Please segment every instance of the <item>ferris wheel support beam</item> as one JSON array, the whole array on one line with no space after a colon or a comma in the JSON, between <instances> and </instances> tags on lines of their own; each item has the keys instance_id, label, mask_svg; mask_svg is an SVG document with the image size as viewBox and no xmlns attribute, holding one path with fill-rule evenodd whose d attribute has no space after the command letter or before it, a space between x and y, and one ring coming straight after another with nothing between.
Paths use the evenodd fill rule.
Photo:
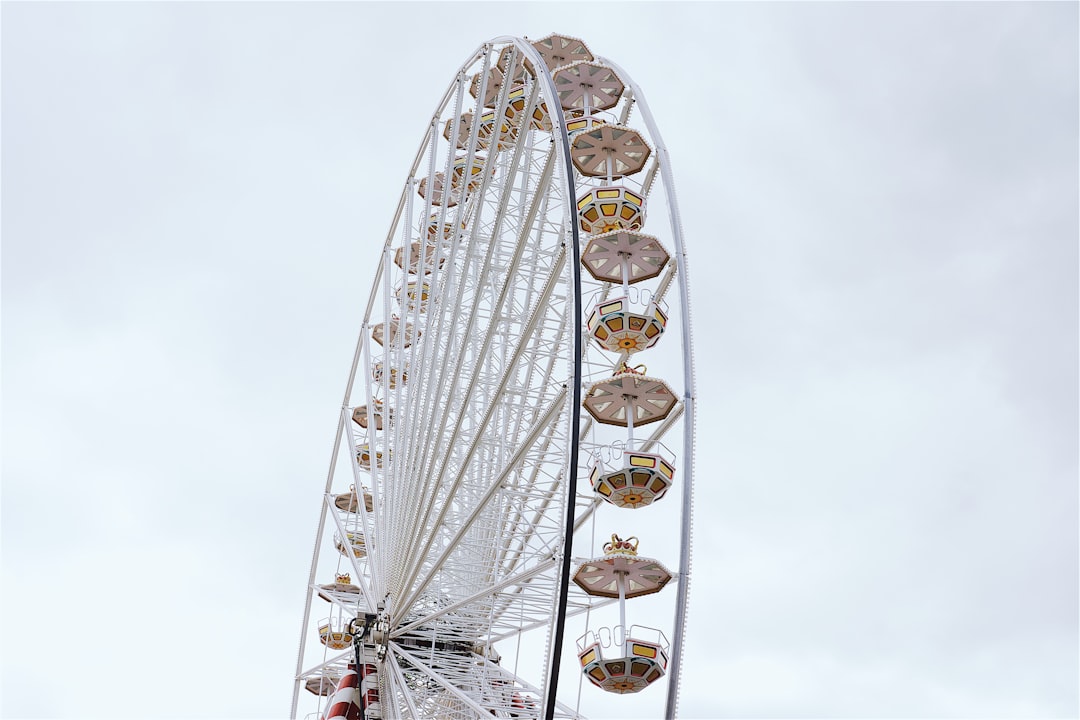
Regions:
<instances>
[{"instance_id":1,"label":"ferris wheel support beam","mask_svg":"<svg viewBox=\"0 0 1080 720\"><path fill-rule=\"evenodd\" d=\"M351 648L344 652L334 656L306 669L299 675L300 679L306 678L316 673L321 672L336 665L349 662L354 656L354 652Z\"/></svg>"},{"instance_id":2,"label":"ferris wheel support beam","mask_svg":"<svg viewBox=\"0 0 1080 720\"><path fill-rule=\"evenodd\" d=\"M648 105L635 82L616 64L605 58L597 58L616 70L630 89L640 108L642 117L654 142L667 201L676 257L682 276L680 287L682 305L684 312L680 313L683 347L684 399L690 430L684 433L684 458L690 463L683 473L682 520L680 532L680 558L676 608L675 630L672 645L666 712L667 718L675 718L677 709L683 638L686 622L686 608L689 588L692 518L693 476L693 451L695 431L695 390L687 265L687 257L682 235L681 221L668 152Z\"/></svg>"},{"instance_id":3,"label":"ferris wheel support beam","mask_svg":"<svg viewBox=\"0 0 1080 720\"><path fill-rule=\"evenodd\" d=\"M513 188L513 181L521 171L519 165L522 155L522 147L518 146L514 148L513 159L510 164L511 168L511 175L509 180L505 183L500 196L496 220L491 231L492 236L496 236L499 229L502 225ZM497 113L502 112L507 104L508 92L508 87L503 87L499 94L497 102ZM457 379L461 374L461 364L463 361L463 356L459 355L453 373L451 373L451 382L456 383ZM443 383L447 366L444 363L444 375L440 377L437 381L430 384L428 388L440 389ZM478 125L474 123L471 129L470 140L470 147L474 144L476 135L478 131ZM527 229L536 213L536 207L534 207L529 214L527 220L523 224L523 228ZM536 106L536 92L533 92L529 100L529 111ZM490 261L490 251L489 249L482 274L482 282L489 268L487 263ZM430 462L425 462L424 466L428 472L422 474L428 476L432 476ZM475 239L479 228L474 228L470 235L470 245ZM518 253L510 269L515 268L517 263L521 257ZM445 425L445 419L450 408L444 408L443 422ZM486 82L486 74L482 73L481 80L481 86ZM486 189L488 178L485 178L482 190ZM460 294L457 302L453 303L453 307L457 307L460 303ZM429 392L432 398L437 396L439 392ZM473 313L470 317L474 316L476 308L474 301ZM541 195L537 194L537 200L539 201ZM459 295L462 288L459 286ZM546 180L541 179L541 184ZM517 245L523 245L520 241ZM459 210L463 206L459 205ZM528 172L523 174L527 176ZM546 177L546 174L540 177ZM445 313L445 304L443 310Z\"/></svg>"},{"instance_id":4,"label":"ferris wheel support beam","mask_svg":"<svg viewBox=\"0 0 1080 720\"><path fill-rule=\"evenodd\" d=\"M415 372L426 378L431 372L440 347L448 308L456 308L461 296L455 296L453 301L444 302L434 297L438 318L428 324L434 326L434 340L431 335ZM450 244L449 254L446 258L452 267L462 244L457 241L458 228L463 227L468 203L462 202L454 206L452 224L455 241ZM461 108L465 85L464 70L459 70L456 82L457 87L452 125L452 138L459 130ZM431 277L432 287L440 287L444 256L443 243L438 242L431 263ZM434 182L435 144L437 140L436 125L431 128L432 150L429 162L428 182ZM430 411L436 395L429 383L422 398L416 402L423 405L426 412ZM447 221L448 203L441 203L438 212L438 227L444 227ZM415 446L423 430L417 427L411 435L410 447ZM443 177L450 177L453 154L448 154ZM422 253L418 277L423 277L426 272L426 256ZM446 290L447 297L458 291L451 273L450 286ZM470 145L474 142L479 129L475 127L470 130L469 141ZM425 211L429 213L430 199L425 198ZM415 461L410 456L407 467L424 460ZM472 234L470 234L468 244L472 243Z\"/></svg>"},{"instance_id":5,"label":"ferris wheel support beam","mask_svg":"<svg viewBox=\"0 0 1080 720\"><path fill-rule=\"evenodd\" d=\"M533 448L546 427L548 432L541 449L549 446L554 428L552 422L554 418L553 414L558 408L565 394L564 387L557 397L553 399L548 411L535 423L531 431L519 441L521 446L517 455L507 463L503 470L499 473L488 491L468 519L470 521L476 518L482 510L513 471L517 465L523 462L525 452ZM520 345L513 359L507 365L507 369L502 378L497 393L502 391L511 374L515 370L523 345ZM428 541L433 541L437 529L442 526L448 505L445 503ZM467 526L466 522L444 552L443 559L448 556ZM536 466L527 488L535 487L536 474L540 471ZM466 456L471 457L477 446L474 441ZM483 424L485 427L490 417L490 408ZM455 489L462 478L458 477L454 482ZM543 377L550 377L550 366ZM531 332L532 326L536 323L531 323L526 332ZM518 412L520 418L525 412ZM533 321L538 316L534 314ZM413 595L418 596L419 591Z\"/></svg>"},{"instance_id":6,"label":"ferris wheel support beam","mask_svg":"<svg viewBox=\"0 0 1080 720\"><path fill-rule=\"evenodd\" d=\"M567 619L578 616L585 612L599 609L610 606L617 603L617 599L611 598L605 598L600 600L591 597L588 604L579 606L573 611L567 610ZM519 630L531 630L539 628L550 622L549 617L520 626ZM491 636L491 644L497 642L511 638L513 634L503 634Z\"/></svg>"},{"instance_id":7,"label":"ferris wheel support beam","mask_svg":"<svg viewBox=\"0 0 1080 720\"><path fill-rule=\"evenodd\" d=\"M520 260L521 262L521 254L517 253L511 262L511 268L516 268ZM524 245L525 236L523 233L515 247ZM504 286L503 296L498 303L498 308L501 308L504 301L505 293L505 288ZM535 216L536 206L534 205L530 211L529 217ZM460 429L460 423L455 426L455 438L458 431ZM421 474L425 476L432 476L433 474L429 472ZM490 340L490 331L485 342L488 343ZM472 391L472 386L470 386L470 390L465 395L470 395ZM493 331L497 328L493 327L489 329ZM461 417L459 416L458 424L461 420ZM446 412L450 411L448 407L445 411ZM435 382L431 384L438 386ZM487 348L487 343L484 347ZM483 356L483 349L481 353Z\"/></svg>"},{"instance_id":8,"label":"ferris wheel support beam","mask_svg":"<svg viewBox=\"0 0 1080 720\"><path fill-rule=\"evenodd\" d=\"M385 507L382 497L382 493L376 482L372 481L370 490L372 494L373 511L371 520L374 525L380 524L380 517L384 517ZM365 378L372 378L372 367L371 350L369 342L363 342L361 361ZM381 575L373 572L370 580L375 597L382 597L384 591L380 588L379 584ZM374 383L367 382L365 397L368 407L374 407L375 394ZM359 473L359 466L354 463L353 467L354 487L362 489ZM372 564L373 569L382 567L383 559L381 555ZM355 449L355 431L350 427L350 435L351 447ZM388 359L384 359L384 370L388 376ZM372 549L373 555L380 551L379 546ZM377 534L372 527L372 538L376 537ZM389 411L389 399L385 404ZM343 408L343 414L348 410ZM357 495L358 500L362 499ZM383 544L380 540L379 545Z\"/></svg>"},{"instance_id":9,"label":"ferris wheel support beam","mask_svg":"<svg viewBox=\"0 0 1080 720\"><path fill-rule=\"evenodd\" d=\"M412 236L409 218L413 218L413 204L416 196L409 191L406 203L406 220L402 225L402 244L404 252L404 269L409 268L412 261ZM410 333L406 320L402 318L399 322L399 331L394 335L389 335L386 344L388 358L394 357L403 358L407 337ZM390 455L392 445L389 438L390 428L388 424L384 439L387 456L383 469L384 484L390 481L391 460ZM387 281L384 286L386 297L385 313L384 317L388 327L393 314L390 305L391 289L389 265L387 271ZM395 396L395 404L399 401L405 384L399 383ZM396 423L394 437L395 441L400 434L401 423ZM369 434L373 439L376 423L369 423ZM377 464L373 444L372 469L375 471ZM407 270L402 284L407 297ZM437 122L432 122L432 135L437 134ZM421 262L426 252L422 244L419 254ZM419 303L423 291L422 287L417 290ZM425 210L430 202L430 196L425 201ZM419 338L419 331L417 335L411 342L417 342ZM434 154L434 143L431 150ZM410 178L409 185L414 181ZM419 276L422 283L423 276Z\"/></svg>"},{"instance_id":10,"label":"ferris wheel support beam","mask_svg":"<svg viewBox=\"0 0 1080 720\"><path fill-rule=\"evenodd\" d=\"M383 253L384 257L384 263L380 263L376 269L376 274L365 310L364 318L368 318L375 304L385 261L389 256L398 226L401 221L401 214L406 205L411 203L412 180L428 148L428 137L425 133L425 138L421 143L414 157L409 174L409 179L400 197L384 243ZM457 95L455 109L459 113L463 91L464 65L457 73L457 82L451 84L447 89L437 107L443 107L455 91ZM389 377L391 372L389 352L383 360L386 370L383 385L384 391L383 396L389 401L390 396L389 387ZM376 549L384 563L390 561L391 544L388 537ZM391 518L391 511L380 503L376 510L386 523ZM346 389L346 398L351 393L356 367L355 359ZM366 320L362 328L359 342L367 346L365 342L367 330ZM429 176L433 176L434 170L434 154L432 153L429 161L430 169ZM432 128L437 127L438 117L437 111L430 122ZM440 220L445 220L445 206L440 209ZM373 485L377 486L377 470L373 470ZM376 591L381 595L386 592L386 588L380 586ZM409 252L411 243L405 242L405 253ZM373 486L373 493L378 501L378 488ZM447 177L449 177L449 165L452 160L448 158ZM421 252L421 269L423 266L424 254ZM424 206L430 209L430 200ZM456 129L458 120L456 116L454 121ZM407 231L409 221L404 222ZM460 218L461 207L457 211ZM475 59L479 51L473 55Z\"/></svg>"},{"instance_id":11,"label":"ferris wheel support beam","mask_svg":"<svg viewBox=\"0 0 1080 720\"><path fill-rule=\"evenodd\" d=\"M517 371L517 365L542 315L540 311L555 290L565 259L565 252L561 252L553 268L533 313L521 334L521 338L507 364L494 394L498 395ZM447 497L442 499L442 508L432 525L425 542L414 544L414 552L409 555L410 563L413 567L402 587L407 590L414 582L421 568L419 563L412 564L413 559L426 556L435 540L437 529L441 527L450 508L450 501L461 481L460 476L454 480ZM476 437L465 454L461 464L464 469L469 465L484 432L498 406L492 401L475 431ZM442 485L448 463L466 413L461 412L447 446L436 480L436 487ZM421 531L428 526L427 522L438 495L433 492L428 495L423 521L419 527ZM480 353L487 351L494 333L495 323L491 323ZM411 591L402 607L408 607L420 591ZM466 393L466 399L474 392L477 379L474 375ZM497 313L506 299L506 285L496 308ZM534 433L527 438L526 450L534 441L536 437ZM448 394L452 396L456 388L452 387ZM403 609L394 613L398 619ZM560 400L565 394L565 389L559 396ZM515 259L521 256L517 253Z\"/></svg>"},{"instance_id":12,"label":"ferris wheel support beam","mask_svg":"<svg viewBox=\"0 0 1080 720\"><path fill-rule=\"evenodd\" d=\"M434 197L436 151L438 140L439 112L433 115L429 128L429 140L427 182L432 185L432 190L425 193L423 218L429 218ZM450 137L457 137L464 94L465 80L463 70L459 70L454 85L455 104L451 125L453 133ZM414 372L426 377L430 368L431 358L435 355L434 348L438 347L444 325L440 321L437 325L435 341L427 343L428 350L421 362L421 368L415 368ZM443 169L444 185L444 195L450 196L453 192L451 177L453 154L449 152ZM442 243L437 241L435 255L432 259L433 282L437 282L440 272L442 249ZM427 251L420 253L417 276L422 279L425 275ZM456 204L454 227L458 227L465 209L466 202ZM444 227L446 217L448 202L441 202L438 217L439 227ZM469 133L469 147L472 148L478 134L478 124L475 122ZM423 430L416 426L410 433L415 441ZM452 263L457 251L457 243L453 243L449 257ZM416 166L413 167L409 180L410 189L415 181ZM486 74L489 70L486 55L481 77L486 78ZM410 468L414 459L410 456L405 461L404 468ZM403 247L408 254L411 243L406 238ZM440 320L445 316L445 304L439 310ZM411 455L414 447L421 443L411 442L409 446ZM471 149L467 160L471 164L473 156ZM413 503L407 503L407 507L411 508ZM402 519L400 513L395 520ZM395 522L394 526L400 526L400 522ZM449 90L444 97L449 97Z\"/></svg>"},{"instance_id":13,"label":"ferris wheel support beam","mask_svg":"<svg viewBox=\"0 0 1080 720\"><path fill-rule=\"evenodd\" d=\"M519 234L519 239L508 269L508 276L519 266L524 252L529 229L539 206L540 194L538 193ZM438 472L433 472L430 463L425 463L423 476L436 478L436 485L440 482L464 418L464 413L459 411L457 423L449 440ZM465 358L463 346L454 364L454 369L450 375L450 388L446 395L450 397L454 396ZM507 182L501 195L497 218L494 227L496 232L503 222L512 187L512 182ZM496 323L492 323L485 334L481 354L486 352L498 327ZM506 299L510 284L509 277L492 312L497 313L501 311ZM484 267L481 271L481 283L490 270L490 260L494 245L489 245ZM438 390L431 393L433 399L439 395L443 389L443 375L429 386ZM550 177L553 156L549 156L549 160L541 177L541 183L546 182ZM476 316L476 305L480 300L479 294L474 303L473 310L470 314L470 325L465 334L469 333ZM475 375L464 395L466 399L472 396L477 380ZM451 411L449 403L442 414L440 426L444 424ZM512 165L516 171L518 155ZM425 517L420 526L426 525L427 517ZM472 233L475 237L478 228Z\"/></svg>"},{"instance_id":14,"label":"ferris wheel support beam","mask_svg":"<svg viewBox=\"0 0 1080 720\"><path fill-rule=\"evenodd\" d=\"M503 518L505 531L502 536L505 540L500 548L492 569L492 577L512 574L523 557L527 542L525 537L533 537L539 526L539 520L544 514L558 491L562 475L560 474L556 481L542 491L540 506L534 510L532 516L526 521L524 508L516 507L510 517ZM554 369L557 353L551 352L543 369L537 370L535 364L530 364L524 387L531 387L533 372L540 372L546 383L551 377ZM523 487L533 491L537 490L541 469L541 464L535 464L532 469ZM539 447L539 456L546 456L555 438L554 426ZM520 425L525 419L525 413L519 411L514 432L515 437L520 430ZM564 311L557 320L561 327L566 319ZM533 306L530 297L525 306Z\"/></svg>"},{"instance_id":15,"label":"ferris wheel support beam","mask_svg":"<svg viewBox=\"0 0 1080 720\"><path fill-rule=\"evenodd\" d=\"M479 122L473 122L470 128L465 157L465 166L470 168L475 159L475 152L479 131ZM457 88L452 129L456 129L459 125L464 88L464 67L458 73L456 82ZM437 141L439 112L435 113L430 131L432 146L429 163L428 182L434 182L434 172L435 148ZM429 350L423 360L423 375L427 375L435 358L434 349L439 346L444 323L439 321L436 325L438 329L436 341L428 344ZM479 78L480 86L485 87L491 70L488 52L489 44L485 44L473 57L482 52L484 58ZM466 211L467 199L466 184L463 179L461 201L456 204L454 225L456 233ZM448 186L444 192L452 195L451 173L455 155L451 152L447 154L444 170L444 177ZM457 308L460 304L464 281L455 287L456 295L452 303L442 305L440 309L440 321L444 318L447 307ZM480 197L486 192L491 177L487 170L487 160L485 164L479 192ZM478 228L474 226L469 234L468 248L472 247L476 239ZM440 221L444 222L448 203L443 202L440 207ZM506 93L499 92L499 107L505 110ZM430 206L431 198L425 198L426 207ZM451 252L453 256L457 248L456 242ZM441 384L441 378L433 384L437 387ZM458 137L452 133L451 138Z\"/></svg>"},{"instance_id":16,"label":"ferris wheel support beam","mask_svg":"<svg viewBox=\"0 0 1080 720\"><path fill-rule=\"evenodd\" d=\"M412 720L423 720L415 705L411 695L408 691L408 686L405 681L402 671L395 655L390 653L385 664L389 666L392 679L391 683L401 690L401 695L405 702ZM396 698L396 692L392 696Z\"/></svg>"},{"instance_id":17,"label":"ferris wheel support beam","mask_svg":"<svg viewBox=\"0 0 1080 720\"><path fill-rule=\"evenodd\" d=\"M368 562L371 568L371 578L377 578L380 564L375 552L376 535L374 531L374 519L369 516L366 507L363 485L361 480L359 463L354 455L350 455L350 465L354 481L354 489L357 500L357 509L368 546ZM380 596L377 587L367 587L367 580L364 575L360 575L358 583L364 591L365 598L368 602L368 612L374 612L376 605L372 598ZM346 419L351 447L356 447L356 437L354 429ZM373 491L372 499L373 511L377 500ZM370 399L368 407L374 407L373 399ZM342 414L349 414L348 409L343 407ZM332 496L328 494L328 502L333 502ZM387 413L389 416L389 406L387 402ZM332 506L329 511L335 512Z\"/></svg>"},{"instance_id":18,"label":"ferris wheel support beam","mask_svg":"<svg viewBox=\"0 0 1080 720\"><path fill-rule=\"evenodd\" d=\"M562 407L566 398L566 390L564 387L551 402L546 410L525 439L521 442L518 450L497 475L452 538L447 542L444 550L429 569L426 577L407 597L404 603L400 604L392 618L392 625L400 621L404 613L427 587L434 578L436 572L455 549L468 530L471 523L486 506L506 479L523 461L527 452L538 438L549 425L555 415ZM426 555L430 550L437 531L445 519L446 511L451 507L448 500L444 505L422 554Z\"/></svg>"},{"instance_id":19,"label":"ferris wheel support beam","mask_svg":"<svg viewBox=\"0 0 1080 720\"><path fill-rule=\"evenodd\" d=\"M499 674L507 680L517 684L526 690L535 694L540 695L542 690L521 677L510 672L501 666L491 662L488 658L483 658L483 665L486 671ZM568 717L577 717L578 713L561 702L557 704L557 708Z\"/></svg>"},{"instance_id":20,"label":"ferris wheel support beam","mask_svg":"<svg viewBox=\"0 0 1080 720\"><path fill-rule=\"evenodd\" d=\"M480 705L471 697L452 684L448 682L440 675L430 670L422 660L395 643L390 643L389 648L392 653L401 657L408 661L410 665L418 670L476 713L482 718L490 715L489 710Z\"/></svg>"},{"instance_id":21,"label":"ferris wheel support beam","mask_svg":"<svg viewBox=\"0 0 1080 720\"><path fill-rule=\"evenodd\" d=\"M531 536L535 531L558 490L557 482L544 495L540 505L533 513L532 517L525 521L519 509L516 516L511 525L517 526L524 522L526 531L519 536L509 533L506 537L506 544L500 553L499 562L502 566L502 574L513 572L521 558L526 545L525 536ZM541 468L535 466L529 480L529 486L534 488ZM554 437L550 434L541 448L541 453L546 453ZM510 562L506 563L507 555L513 556Z\"/></svg>"},{"instance_id":22,"label":"ferris wheel support beam","mask_svg":"<svg viewBox=\"0 0 1080 720\"><path fill-rule=\"evenodd\" d=\"M330 603L336 606L344 611L348 611L354 615L358 612L359 608L358 599L355 598L347 602L342 600L338 597L334 596L322 596ZM312 586L312 590L318 591L318 585Z\"/></svg>"},{"instance_id":23,"label":"ferris wheel support beam","mask_svg":"<svg viewBox=\"0 0 1080 720\"><path fill-rule=\"evenodd\" d=\"M368 612L374 612L376 605L368 588L363 573L353 552L350 549L350 553L346 556L356 576L358 585L364 597ZM349 544L347 532L334 506L334 496L327 492L325 499L330 515L339 534L344 547L348 548ZM363 503L362 491L358 502Z\"/></svg>"},{"instance_id":24,"label":"ferris wheel support beam","mask_svg":"<svg viewBox=\"0 0 1080 720\"><path fill-rule=\"evenodd\" d=\"M581 382L583 353L581 282L580 263L581 251L578 222L570 210L576 203L576 189L570 147L562 106L549 67L537 50L519 37L500 37L495 42L511 42L531 61L538 81L543 82L546 95L549 99L549 114L552 120L553 135L558 138L567 189L564 217L564 223L570 226L570 248L574 261L570 263L573 301L573 332L571 393L571 439L577 437L580 431ZM574 526L573 502L577 488L578 443L570 442L567 472L567 505L564 509L565 534L561 551L562 566L555 612L555 622L550 641L544 714L545 720L553 720L557 702L557 690L565 626Z\"/></svg>"},{"instance_id":25,"label":"ferris wheel support beam","mask_svg":"<svg viewBox=\"0 0 1080 720\"><path fill-rule=\"evenodd\" d=\"M392 636L403 634L415 628L429 623L438 618L485 597L486 596L496 594L509 587L526 582L530 579L547 571L554 565L554 559L549 559L528 570L507 578L498 583L462 600L441 608L436 612L426 615L398 628L393 632Z\"/></svg>"},{"instance_id":26,"label":"ferris wheel support beam","mask_svg":"<svg viewBox=\"0 0 1080 720\"><path fill-rule=\"evenodd\" d=\"M501 566L501 571L504 575L512 573L522 559L526 546L526 537L532 537L559 490L564 474L561 472L554 483L547 489L543 491L540 505L534 511L531 517L526 522L521 508L515 509L515 517L510 522L510 527L520 527L522 522L525 521L525 532L519 533L505 532L506 542L500 550L495 567ZM536 488L541 469L538 463L533 468L525 487ZM544 379L551 378L557 354L552 352L545 367L542 371ZM539 450L541 455L547 453L554 439L554 431L547 435ZM501 617L509 603L503 603L504 609L493 614L495 618ZM559 320L560 326L565 322L565 316L561 316ZM511 558L507 564L508 554Z\"/></svg>"},{"instance_id":27,"label":"ferris wheel support beam","mask_svg":"<svg viewBox=\"0 0 1080 720\"><path fill-rule=\"evenodd\" d=\"M505 220L507 207L513 185L512 181L519 170L519 159L522 146L517 144L511 166L511 177L505 184L500 195L498 210L491 234L495 236ZM445 391L447 397L455 397L459 379L462 375L462 367L466 357L466 346L463 342L459 347L448 390L444 390L443 378L446 372L445 364L443 375L428 386ZM459 411L458 420L450 439L446 444L446 449L438 473L425 472L421 474L425 477L435 477L436 488L442 484L445 471L465 414ZM479 278L480 285L485 282L491 270L491 260L494 249L494 243L488 243L483 264L480 269ZM411 544L410 550L406 555L405 567L414 567L414 573L402 584L402 590L406 590L414 580L416 567L415 560L418 556L416 552L417 544ZM421 532L426 527L436 492L427 493L428 501L417 526ZM477 316L477 310L483 294L477 293L472 306L464 336L468 335L474 326ZM498 327L497 323L491 323L486 331L482 353L488 349L494 333ZM521 259L524 250L523 243L518 243L510 271L516 268ZM493 312L497 313L502 308L510 281L508 277L498 303ZM485 170L483 179L478 194L482 196L486 190L491 177ZM475 375L468 390L464 395L466 404L472 395L476 380ZM442 421L435 424L442 427L451 411L448 403L442 414ZM470 248L475 241L479 231L478 225L471 232L469 243ZM505 100L505 86L500 93L500 101L505 108ZM464 286L463 282L459 286L458 302L453 303L456 308L460 303L460 293ZM417 517L415 512L412 517Z\"/></svg>"}]
</instances>

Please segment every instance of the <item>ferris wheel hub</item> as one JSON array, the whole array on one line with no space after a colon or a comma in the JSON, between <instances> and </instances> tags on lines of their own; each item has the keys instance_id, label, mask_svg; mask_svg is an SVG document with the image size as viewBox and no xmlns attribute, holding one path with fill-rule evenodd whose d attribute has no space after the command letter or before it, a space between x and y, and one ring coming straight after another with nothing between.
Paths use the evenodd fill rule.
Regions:
<instances>
[{"instance_id":1,"label":"ferris wheel hub","mask_svg":"<svg viewBox=\"0 0 1080 720\"><path fill-rule=\"evenodd\" d=\"M384 660L387 653L388 647L390 625L385 610L377 616L373 626L371 635L376 651L376 657L380 662Z\"/></svg>"}]
</instances>

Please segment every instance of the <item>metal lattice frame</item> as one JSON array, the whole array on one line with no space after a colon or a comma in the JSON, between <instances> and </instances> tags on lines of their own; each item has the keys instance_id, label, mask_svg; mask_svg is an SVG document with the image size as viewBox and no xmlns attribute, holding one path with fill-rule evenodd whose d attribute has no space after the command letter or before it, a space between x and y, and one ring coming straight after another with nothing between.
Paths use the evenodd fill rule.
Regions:
<instances>
[{"instance_id":1,"label":"metal lattice frame","mask_svg":"<svg viewBox=\"0 0 1080 720\"><path fill-rule=\"evenodd\" d=\"M590 183L573 170L563 115L549 68L527 40L503 37L481 46L459 71L440 102L412 166L382 252L349 375L320 513L293 696L292 716L297 717L304 680L316 675L341 676L353 653L306 643L312 633L320 573L350 571L361 593L326 593L332 619L378 612L389 630L378 680L384 717L582 717L572 692L558 690L561 679L581 672L563 661L564 623L575 618L584 621L613 601L590 597L568 582L573 540L594 523L600 503L587 487L576 489L577 476L589 473L579 452L604 446L603 433L581 408L583 385L612 373L613 358L588 344L582 330L583 296L605 296L612 287L583 275L575 199ZM642 179L627 183L647 196L659 170L665 190L676 256L652 294L660 300L677 285L684 361L681 402L665 421L649 428L643 449L671 434L682 435L680 569L670 621L673 638L666 714L675 716L688 577L693 437L693 384L684 250L666 152L638 89L622 69L604 59L628 87L613 110L621 126L639 106L655 151ZM525 61L523 121L515 139L478 144L479 121L462 133L461 115L481 116L468 92L475 71L479 88L489 87L501 49L510 69ZM336 507L333 497L347 485L371 488L373 512L359 502L351 513ZM373 406L381 399L384 430L358 427L351 419L354 405ZM419 331L406 348L405 332L372 339L372 328L397 319ZM501 83L493 101L496 123L505 115L513 83ZM329 536L348 537L363 537L359 553L336 553ZM427 302L411 301L404 294L410 280L429 283ZM466 170L439 197L417 189L435 187L436 177L454 178L455 167ZM536 109L545 107L553 130L527 129ZM515 658L500 658L496 643L511 645ZM353 448L367 444L367 466L359 463ZM468 137L461 151L443 138L444 127L449 138ZM415 253L427 240L432 223L433 251Z\"/></svg>"}]
</instances>

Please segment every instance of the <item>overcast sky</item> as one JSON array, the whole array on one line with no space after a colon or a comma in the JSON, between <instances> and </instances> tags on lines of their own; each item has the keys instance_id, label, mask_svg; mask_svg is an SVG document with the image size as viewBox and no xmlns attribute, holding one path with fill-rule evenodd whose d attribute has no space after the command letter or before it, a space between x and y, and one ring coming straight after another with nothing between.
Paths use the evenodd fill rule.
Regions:
<instances>
[{"instance_id":1,"label":"overcast sky","mask_svg":"<svg viewBox=\"0 0 1080 720\"><path fill-rule=\"evenodd\" d=\"M311 546L341 395L378 249L428 117L458 64L481 42L499 35L575 34L626 69L644 90L671 153L690 257L699 391L694 570L681 708L685 717L1076 717L1078 702L1078 7L1076 3L507 4L7 3L2 4L2 716L7 717L275 717L287 714Z\"/></svg>"}]
</instances>

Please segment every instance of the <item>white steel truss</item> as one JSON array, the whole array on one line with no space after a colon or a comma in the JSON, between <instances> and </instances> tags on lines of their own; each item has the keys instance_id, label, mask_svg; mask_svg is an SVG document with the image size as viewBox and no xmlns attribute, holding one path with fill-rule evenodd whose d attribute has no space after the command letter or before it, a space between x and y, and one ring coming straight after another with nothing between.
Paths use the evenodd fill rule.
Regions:
<instances>
[{"instance_id":1,"label":"white steel truss","mask_svg":"<svg viewBox=\"0 0 1080 720\"><path fill-rule=\"evenodd\" d=\"M536 44L508 36L484 44L463 64L437 106L408 176L380 257L348 378L320 512L293 695L292 717L324 716L330 694L301 693L341 678L354 658L354 649L334 650L318 642L320 617L378 652L378 686L383 718L580 718L601 691L584 683L570 635L606 619L616 599L590 596L568 580L572 560L597 556L606 534L642 520L669 552L680 554L677 589L646 610L673 640L663 714L674 718L688 587L693 444L693 383L685 254L668 157L643 97L626 72L609 62L626 86L608 121L626 126L638 111L655 152L643 171L617 183L653 202L657 177L665 191L657 202L672 224L665 238L676 249L661 279L636 294L659 302L674 296L670 335L662 350L650 350L679 392L677 407L636 445L643 452L660 442L683 444L678 487L663 508L615 512L589 487L590 453L619 451L625 431L597 424L581 407L590 385L638 358L602 351L583 328L584 303L627 290L613 283L596 281L580 267L585 232L579 225L577 199L599 183L578 173L570 161L568 132L551 71ZM366 428L352 420L355 407L366 406ZM326 585L345 572L354 587ZM356 503L336 502L351 485Z\"/></svg>"}]
</instances>

